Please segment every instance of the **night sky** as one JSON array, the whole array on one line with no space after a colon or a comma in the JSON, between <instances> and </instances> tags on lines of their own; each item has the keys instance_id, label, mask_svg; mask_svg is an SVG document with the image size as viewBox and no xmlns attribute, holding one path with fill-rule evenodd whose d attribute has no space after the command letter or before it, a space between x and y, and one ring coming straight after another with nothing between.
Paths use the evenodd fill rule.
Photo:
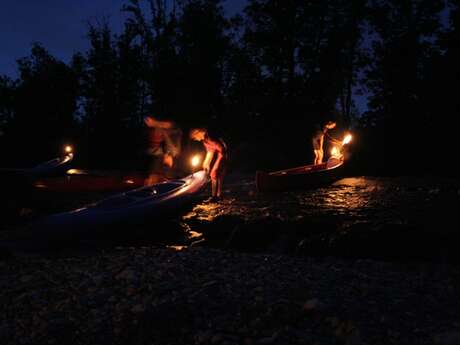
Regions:
<instances>
[{"instance_id":1,"label":"night sky","mask_svg":"<svg viewBox=\"0 0 460 345\"><path fill-rule=\"evenodd\" d=\"M106 18L115 33L121 31L126 14L120 11L122 5L127 3L127 0L0 0L0 40L2 47L0 51L0 75L5 74L11 77L17 77L17 70L16 59L30 55L31 43L36 42L40 43L55 57L67 63L74 52L85 52L89 47L89 42L86 37L88 21L95 23L99 19ZM247 0L226 0L225 9L228 15L234 14L243 8Z\"/></svg>"},{"instance_id":2,"label":"night sky","mask_svg":"<svg viewBox=\"0 0 460 345\"><path fill-rule=\"evenodd\" d=\"M129 1L127 0L1 0L0 11L0 40L2 48L0 52L0 75L6 75L14 78L17 77L17 68L16 59L30 55L31 43L36 42L41 44L55 57L67 63L75 52L85 52L89 47L89 41L86 36L89 22L94 23L103 19L108 21L114 33L121 32L126 15L120 8ZM231 16L242 10L247 0L225 0L224 5L227 15ZM365 110L366 96L355 95L355 100L361 112ZM446 24L447 15L442 16Z\"/></svg>"}]
</instances>

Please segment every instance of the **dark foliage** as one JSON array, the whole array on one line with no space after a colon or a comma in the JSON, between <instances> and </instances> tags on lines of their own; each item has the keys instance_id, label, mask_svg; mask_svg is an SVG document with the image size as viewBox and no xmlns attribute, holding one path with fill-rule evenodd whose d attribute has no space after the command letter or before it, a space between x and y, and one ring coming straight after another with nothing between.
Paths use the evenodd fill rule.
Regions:
<instances>
[{"instance_id":1,"label":"dark foliage","mask_svg":"<svg viewBox=\"0 0 460 345\"><path fill-rule=\"evenodd\" d=\"M138 169L142 156L142 118L147 114L174 119L185 131L194 126L207 127L223 136L230 147L233 169L251 171L262 168L286 167L311 162L310 136L317 123L333 117L339 125L332 135L339 136L351 127L356 139L351 151L351 167L362 173L452 173L446 163L454 154L459 104L455 85L459 79L459 1L423 0L313 0L249 0L244 12L232 18L226 17L220 0L127 0L122 10L129 14L122 34L114 35L106 23L89 25L88 36L91 46L87 52L76 54L69 65L57 60L38 44L33 44L30 56L18 60L19 78L15 80L0 76L0 151L3 165L29 165L57 154L64 142L75 142L80 163L93 167ZM357 95L368 95L368 106L356 106Z\"/></svg>"}]
</instances>

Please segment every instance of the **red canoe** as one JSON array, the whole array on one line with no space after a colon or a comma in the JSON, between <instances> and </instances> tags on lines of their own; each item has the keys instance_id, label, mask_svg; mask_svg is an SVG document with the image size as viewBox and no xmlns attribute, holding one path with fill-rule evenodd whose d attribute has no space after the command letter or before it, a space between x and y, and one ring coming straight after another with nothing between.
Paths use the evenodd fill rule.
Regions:
<instances>
[{"instance_id":1,"label":"red canoe","mask_svg":"<svg viewBox=\"0 0 460 345\"><path fill-rule=\"evenodd\" d=\"M315 165L308 165L295 168L267 173L268 172L256 171L256 186L258 192L271 192L307 188L311 188L326 185L338 179L344 163L344 160L339 158L331 157L326 163Z\"/></svg>"}]
</instances>

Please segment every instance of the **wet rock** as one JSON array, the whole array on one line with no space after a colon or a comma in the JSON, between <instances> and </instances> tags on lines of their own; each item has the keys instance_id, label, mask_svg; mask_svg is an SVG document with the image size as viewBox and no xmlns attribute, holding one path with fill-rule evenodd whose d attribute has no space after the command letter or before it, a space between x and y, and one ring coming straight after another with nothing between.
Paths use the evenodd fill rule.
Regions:
<instances>
[{"instance_id":1,"label":"wet rock","mask_svg":"<svg viewBox=\"0 0 460 345\"><path fill-rule=\"evenodd\" d=\"M145 307L143 305L139 304L135 305L135 306L131 308L131 312L136 313L141 313L145 311Z\"/></svg>"},{"instance_id":2,"label":"wet rock","mask_svg":"<svg viewBox=\"0 0 460 345\"><path fill-rule=\"evenodd\" d=\"M318 311L320 311L324 309L325 305L318 299L314 298L315 299L311 299L305 302L303 306L303 310L307 312Z\"/></svg>"},{"instance_id":3,"label":"wet rock","mask_svg":"<svg viewBox=\"0 0 460 345\"><path fill-rule=\"evenodd\" d=\"M434 337L434 341L436 345L459 345L460 343L460 331L452 331L454 332L450 332L439 334Z\"/></svg>"},{"instance_id":4,"label":"wet rock","mask_svg":"<svg viewBox=\"0 0 460 345\"><path fill-rule=\"evenodd\" d=\"M125 269L118 274L114 277L118 280L132 280L136 278L136 273L131 269Z\"/></svg>"},{"instance_id":5,"label":"wet rock","mask_svg":"<svg viewBox=\"0 0 460 345\"><path fill-rule=\"evenodd\" d=\"M220 334L215 334L217 335L213 335L211 339L211 344L221 344L223 341L224 340L224 336Z\"/></svg>"}]
</instances>

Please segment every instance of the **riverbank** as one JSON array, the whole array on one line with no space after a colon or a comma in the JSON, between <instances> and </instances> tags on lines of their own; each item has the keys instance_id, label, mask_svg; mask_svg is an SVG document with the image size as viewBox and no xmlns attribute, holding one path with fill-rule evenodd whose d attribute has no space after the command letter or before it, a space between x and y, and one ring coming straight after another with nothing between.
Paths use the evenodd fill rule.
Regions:
<instances>
[{"instance_id":1,"label":"riverbank","mask_svg":"<svg viewBox=\"0 0 460 345\"><path fill-rule=\"evenodd\" d=\"M304 258L260 253L249 254L198 247L181 248L134 247L116 249L92 255L53 258L12 256L0 262L0 339L2 344L273 344L457 344L460 339L460 299L460 269L458 265L420 263L416 264L388 263L370 260L349 260L334 258Z\"/></svg>"}]
</instances>

